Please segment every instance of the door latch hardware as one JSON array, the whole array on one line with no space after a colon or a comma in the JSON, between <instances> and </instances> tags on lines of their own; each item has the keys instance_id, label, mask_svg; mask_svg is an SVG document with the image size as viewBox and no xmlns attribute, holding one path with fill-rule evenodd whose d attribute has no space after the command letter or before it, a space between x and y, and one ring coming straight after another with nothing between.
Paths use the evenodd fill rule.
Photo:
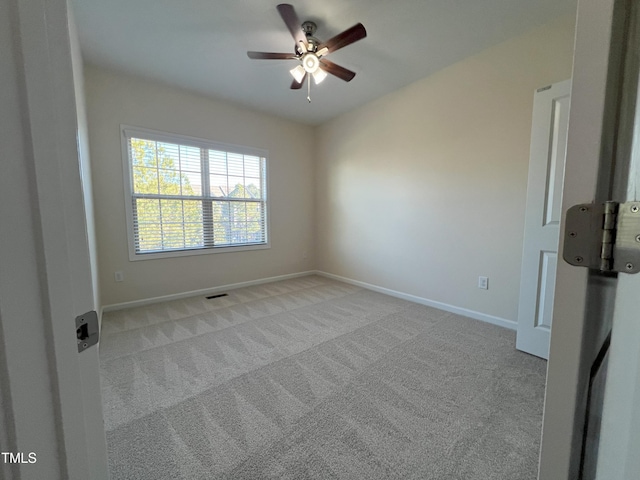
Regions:
<instances>
[{"instance_id":1,"label":"door latch hardware","mask_svg":"<svg viewBox=\"0 0 640 480\"><path fill-rule=\"evenodd\" d=\"M75 320L78 351L79 353L98 343L99 337L98 317L96 311L90 311L82 315L77 316Z\"/></svg>"},{"instance_id":2,"label":"door latch hardware","mask_svg":"<svg viewBox=\"0 0 640 480\"><path fill-rule=\"evenodd\" d=\"M566 262L575 266L581 266L605 272L613 272L636 273L640 272L640 202L619 203L608 201L603 204L581 204L573 206L567 211L566 220L563 257Z\"/></svg>"}]
</instances>

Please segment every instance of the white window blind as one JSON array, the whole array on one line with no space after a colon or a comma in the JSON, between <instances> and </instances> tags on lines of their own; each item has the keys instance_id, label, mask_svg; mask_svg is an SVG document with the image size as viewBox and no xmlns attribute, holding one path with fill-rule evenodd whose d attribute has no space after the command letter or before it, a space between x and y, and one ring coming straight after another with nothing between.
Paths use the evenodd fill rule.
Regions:
<instances>
[{"instance_id":1,"label":"white window blind","mask_svg":"<svg viewBox=\"0 0 640 480\"><path fill-rule=\"evenodd\" d=\"M222 145L194 138L123 128L129 176L130 228L130 242L134 255L138 256L168 252L179 252L267 245L266 152L248 148Z\"/></svg>"}]
</instances>

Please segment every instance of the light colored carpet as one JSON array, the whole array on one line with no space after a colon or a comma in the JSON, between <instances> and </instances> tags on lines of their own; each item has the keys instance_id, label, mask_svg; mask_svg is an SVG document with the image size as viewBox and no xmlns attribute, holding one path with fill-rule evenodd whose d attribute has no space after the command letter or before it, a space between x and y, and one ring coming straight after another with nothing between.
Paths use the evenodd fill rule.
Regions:
<instances>
[{"instance_id":1,"label":"light colored carpet","mask_svg":"<svg viewBox=\"0 0 640 480\"><path fill-rule=\"evenodd\" d=\"M312 276L230 291L228 296L210 300L200 297L104 314L100 352L103 401L112 479L428 479L523 480L536 478L545 378L546 362L514 350L515 335L512 331L317 276Z\"/></svg>"}]
</instances>

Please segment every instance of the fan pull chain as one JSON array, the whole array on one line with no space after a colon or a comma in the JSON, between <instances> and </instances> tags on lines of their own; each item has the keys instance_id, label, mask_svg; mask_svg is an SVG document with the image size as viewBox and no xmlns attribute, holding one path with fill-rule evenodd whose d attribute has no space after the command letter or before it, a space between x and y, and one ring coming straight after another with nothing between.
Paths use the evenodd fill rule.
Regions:
<instances>
[{"instance_id":1,"label":"fan pull chain","mask_svg":"<svg viewBox=\"0 0 640 480\"><path fill-rule=\"evenodd\" d=\"M311 84L311 77L308 73L308 77L309 77L307 82L308 90L308 94L307 99L310 104L311 102L310 94Z\"/></svg>"}]
</instances>

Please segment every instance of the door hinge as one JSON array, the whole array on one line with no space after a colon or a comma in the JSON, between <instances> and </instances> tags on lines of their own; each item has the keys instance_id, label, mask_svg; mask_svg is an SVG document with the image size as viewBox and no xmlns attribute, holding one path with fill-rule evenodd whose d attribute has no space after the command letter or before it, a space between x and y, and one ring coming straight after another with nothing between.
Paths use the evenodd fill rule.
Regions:
<instances>
[{"instance_id":1,"label":"door hinge","mask_svg":"<svg viewBox=\"0 0 640 480\"><path fill-rule=\"evenodd\" d=\"M97 311L90 311L82 315L77 316L75 320L77 340L77 347L79 353L98 343L99 337L99 325Z\"/></svg>"},{"instance_id":2,"label":"door hinge","mask_svg":"<svg viewBox=\"0 0 640 480\"><path fill-rule=\"evenodd\" d=\"M619 203L608 201L603 204L581 204L573 206L567 211L563 255L564 260L573 266L582 266L604 272L613 272L636 273L640 272L640 202Z\"/></svg>"}]
</instances>

